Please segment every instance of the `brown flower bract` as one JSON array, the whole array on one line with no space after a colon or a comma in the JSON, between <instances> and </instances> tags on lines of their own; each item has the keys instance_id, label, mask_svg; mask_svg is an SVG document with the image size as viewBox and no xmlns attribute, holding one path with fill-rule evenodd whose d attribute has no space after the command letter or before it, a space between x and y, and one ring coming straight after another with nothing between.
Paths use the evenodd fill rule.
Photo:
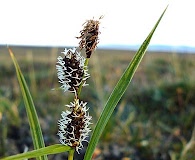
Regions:
<instances>
[{"instance_id":1,"label":"brown flower bract","mask_svg":"<svg viewBox=\"0 0 195 160\"><path fill-rule=\"evenodd\" d=\"M95 20L91 19L92 20L88 20L82 25L84 26L83 30L80 31L80 35L81 34L79 37L75 37L82 40L79 43L79 48L82 50L84 47L85 49L87 59L88 57L89 59L92 53L96 48L98 43L99 43L98 35L100 34L99 30L99 26L100 22L98 21L103 18L103 17L102 15L99 19L99 20Z\"/></svg>"}]
</instances>

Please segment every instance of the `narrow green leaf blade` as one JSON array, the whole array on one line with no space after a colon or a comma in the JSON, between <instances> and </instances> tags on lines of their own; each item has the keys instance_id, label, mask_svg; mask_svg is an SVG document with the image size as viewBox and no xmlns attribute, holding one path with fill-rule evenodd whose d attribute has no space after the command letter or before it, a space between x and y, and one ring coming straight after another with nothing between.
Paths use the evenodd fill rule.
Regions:
<instances>
[{"instance_id":1,"label":"narrow green leaf blade","mask_svg":"<svg viewBox=\"0 0 195 160\"><path fill-rule=\"evenodd\" d=\"M156 23L154 27L135 55L131 62L127 68L118 82L108 100L100 117L96 125L89 143L85 156L84 160L88 160L92 158L93 153L101 135L104 129L114 110L119 101L123 95L132 79L134 74L142 59L146 51L154 32L156 29L165 12L167 8L166 6L166 8Z\"/></svg>"},{"instance_id":2,"label":"narrow green leaf blade","mask_svg":"<svg viewBox=\"0 0 195 160\"><path fill-rule=\"evenodd\" d=\"M14 63L15 68L16 70L17 76L19 83L23 98L24 101L27 114L30 127L31 134L33 142L34 148L37 149L45 147L45 146L41 129L40 125L36 111L33 100L32 98L29 90L23 75L18 64L16 59L11 49L9 48L8 48L10 55ZM38 157L38 159L43 160L47 160L47 157L45 156L41 157Z\"/></svg>"},{"instance_id":3,"label":"narrow green leaf blade","mask_svg":"<svg viewBox=\"0 0 195 160\"><path fill-rule=\"evenodd\" d=\"M73 150L72 149L72 148L68 146L65 146L60 144L56 144L54 145L53 145L46 147L31 151L30 151L23 153L15 155L0 159L1 160L19 160L24 159L33 158L46 155L61 153L64 152Z\"/></svg>"}]
</instances>

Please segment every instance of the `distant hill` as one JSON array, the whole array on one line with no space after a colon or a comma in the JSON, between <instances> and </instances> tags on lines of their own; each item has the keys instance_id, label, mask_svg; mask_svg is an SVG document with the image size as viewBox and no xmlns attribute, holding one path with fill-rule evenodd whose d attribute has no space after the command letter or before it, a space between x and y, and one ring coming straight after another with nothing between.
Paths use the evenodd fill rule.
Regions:
<instances>
[{"instance_id":1,"label":"distant hill","mask_svg":"<svg viewBox=\"0 0 195 160\"><path fill-rule=\"evenodd\" d=\"M187 46L177 46L161 45L149 45L149 46L148 50L151 51L155 51L170 52L185 53L195 53L195 47ZM98 48L103 49L109 49L124 50L139 50L137 49L141 46L139 45L101 45L103 46L99 46Z\"/></svg>"},{"instance_id":2,"label":"distant hill","mask_svg":"<svg viewBox=\"0 0 195 160\"><path fill-rule=\"evenodd\" d=\"M169 52L184 53L195 54L195 47L187 46L179 46L161 45L149 45L148 51L157 52ZM115 44L117 45L111 44L109 45L98 45L98 48L96 49L116 50L126 50L137 51L139 49L140 45L121 45ZM71 48L75 46L41 46L40 44L40 46L16 45L8 45L11 47L27 49L31 49L40 48L47 50L50 50L52 48L59 48L63 49L64 47ZM0 43L0 50L7 48L7 46L5 45L1 45Z\"/></svg>"}]
</instances>

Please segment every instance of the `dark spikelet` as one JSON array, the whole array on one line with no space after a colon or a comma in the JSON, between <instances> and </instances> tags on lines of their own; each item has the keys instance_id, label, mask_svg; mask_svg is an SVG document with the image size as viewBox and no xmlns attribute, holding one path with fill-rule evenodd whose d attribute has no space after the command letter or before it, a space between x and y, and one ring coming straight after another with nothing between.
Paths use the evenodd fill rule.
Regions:
<instances>
[{"instance_id":1,"label":"dark spikelet","mask_svg":"<svg viewBox=\"0 0 195 160\"><path fill-rule=\"evenodd\" d=\"M98 43L99 43L98 35L100 34L99 30L99 26L100 22L99 20L102 19L103 17L102 15L98 20L90 19L92 20L87 20L83 25L83 30L80 31L80 34L82 34L78 37L75 38L81 39L79 43L79 48L82 50L84 47L85 49L87 59L88 57L89 59L92 53L96 48Z\"/></svg>"},{"instance_id":2,"label":"dark spikelet","mask_svg":"<svg viewBox=\"0 0 195 160\"><path fill-rule=\"evenodd\" d=\"M83 74L84 76L84 72L83 68L80 67L80 62L76 59L76 55L73 53L71 57L71 58L64 57L63 62L64 60L65 64L64 66L68 69L65 72L66 75L70 75L70 76L66 78L70 80L71 81L67 83L71 86L70 87L69 90L72 91L76 90L76 93L79 87L78 83L79 84L80 84L82 80ZM75 78L76 76L77 78L77 79Z\"/></svg>"},{"instance_id":3,"label":"dark spikelet","mask_svg":"<svg viewBox=\"0 0 195 160\"><path fill-rule=\"evenodd\" d=\"M76 149L79 154L79 149L82 149L83 147L82 142L85 141L88 136L89 132L91 131L89 127L91 118L92 118L87 111L86 104L88 103L78 100L80 99L75 99L74 101L70 103L71 104L66 106L69 107L71 111L62 112L62 117L58 122L59 127L58 134L60 138L60 142L65 145L76 148Z\"/></svg>"},{"instance_id":4,"label":"dark spikelet","mask_svg":"<svg viewBox=\"0 0 195 160\"><path fill-rule=\"evenodd\" d=\"M56 66L59 83L63 86L59 87L65 91L69 91L75 93L75 95L76 95L80 85L84 85L82 86L88 85L85 83L88 78L89 78L90 75L87 72L87 67L84 66L85 58L79 54L81 53L79 52L77 52L76 48L71 49L67 49L65 48L64 52L62 52L64 55L64 57L59 56L58 59Z\"/></svg>"}]
</instances>

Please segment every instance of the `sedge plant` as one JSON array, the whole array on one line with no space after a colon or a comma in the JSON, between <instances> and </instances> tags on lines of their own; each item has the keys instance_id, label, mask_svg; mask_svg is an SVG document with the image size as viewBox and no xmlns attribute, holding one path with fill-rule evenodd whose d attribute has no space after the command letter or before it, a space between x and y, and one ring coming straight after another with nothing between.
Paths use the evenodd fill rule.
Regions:
<instances>
[{"instance_id":1,"label":"sedge plant","mask_svg":"<svg viewBox=\"0 0 195 160\"><path fill-rule=\"evenodd\" d=\"M74 100L67 105L68 110L62 112L61 117L57 123L59 128L57 135L59 136L59 140L62 144L56 144L48 146L45 146L41 127L30 91L17 61L11 49L8 46L8 49L15 66L17 76L24 101L33 142L34 150L12 156L1 158L1 160L17 160L22 159L35 158L38 160L48 160L47 155L68 152L68 160L74 160L74 151L80 152L83 148L83 142L89 137L89 133L92 131L85 155L84 160L88 160L92 159L93 153L103 131L119 101L125 92L135 73L146 51L152 37L164 14L167 8L163 12L151 31L138 50L114 88L106 103L93 131L91 130L90 126L92 117L90 116L88 110L87 103L79 98L82 93L82 88L87 86L87 79L91 77L88 71L88 65L90 58L95 50L99 40L98 38L100 21L102 17L98 20L89 20L84 23L84 27L81 31L79 37L77 37L80 41L78 48L65 49L62 53L63 56L58 56L56 66L57 74L60 85L60 89L65 92L67 91L72 93L74 96ZM79 51L85 49L86 57L82 56Z\"/></svg>"}]
</instances>

